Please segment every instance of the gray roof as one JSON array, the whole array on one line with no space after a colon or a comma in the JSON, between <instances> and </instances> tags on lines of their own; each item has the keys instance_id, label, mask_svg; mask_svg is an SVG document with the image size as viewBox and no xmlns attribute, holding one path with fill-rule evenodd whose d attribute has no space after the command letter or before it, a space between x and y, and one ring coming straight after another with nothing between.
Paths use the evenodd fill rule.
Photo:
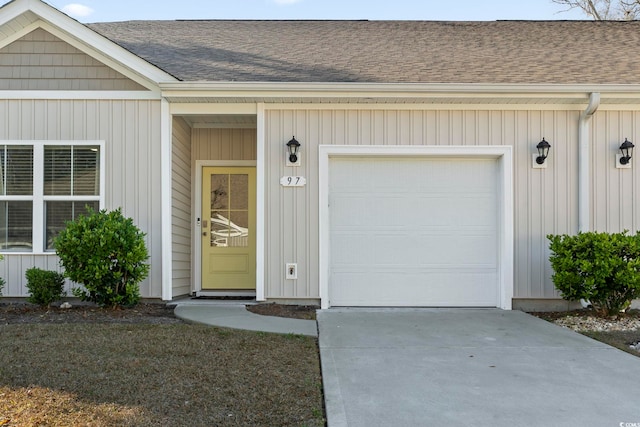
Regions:
<instances>
[{"instance_id":1,"label":"gray roof","mask_svg":"<svg viewBox=\"0 0 640 427\"><path fill-rule=\"evenodd\" d=\"M181 80L187 81L294 82L503 83L586 84L640 84L640 21L506 21L484 22L386 21L258 21L210 20L206 21L136 21L89 24L90 28Z\"/></svg>"}]
</instances>

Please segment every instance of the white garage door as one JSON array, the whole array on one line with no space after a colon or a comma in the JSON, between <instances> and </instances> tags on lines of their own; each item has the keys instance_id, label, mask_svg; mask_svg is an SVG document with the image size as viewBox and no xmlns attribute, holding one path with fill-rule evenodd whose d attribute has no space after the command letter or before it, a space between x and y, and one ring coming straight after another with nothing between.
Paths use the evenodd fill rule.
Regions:
<instances>
[{"instance_id":1,"label":"white garage door","mask_svg":"<svg viewBox=\"0 0 640 427\"><path fill-rule=\"evenodd\" d=\"M499 306L498 260L498 162L494 159L464 159L372 157L368 158L334 157L329 162L329 305L335 306Z\"/></svg>"}]
</instances>

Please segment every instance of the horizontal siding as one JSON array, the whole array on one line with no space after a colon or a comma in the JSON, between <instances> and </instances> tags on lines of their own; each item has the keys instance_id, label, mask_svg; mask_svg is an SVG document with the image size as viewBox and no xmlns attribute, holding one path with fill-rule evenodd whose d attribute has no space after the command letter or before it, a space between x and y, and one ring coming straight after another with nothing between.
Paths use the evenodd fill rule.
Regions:
<instances>
[{"instance_id":1,"label":"horizontal siding","mask_svg":"<svg viewBox=\"0 0 640 427\"><path fill-rule=\"evenodd\" d=\"M173 119L172 152L172 279L172 297L189 294L191 290L191 187L191 130L188 124L182 119Z\"/></svg>"},{"instance_id":2,"label":"horizontal siding","mask_svg":"<svg viewBox=\"0 0 640 427\"><path fill-rule=\"evenodd\" d=\"M42 29L38 29L0 49L0 90L147 90L137 83Z\"/></svg>"},{"instance_id":3,"label":"horizontal siding","mask_svg":"<svg viewBox=\"0 0 640 427\"><path fill-rule=\"evenodd\" d=\"M267 110L265 123L266 141L266 294L268 298L318 298L318 161L316 153L320 144L379 145L505 145L514 147L514 180L516 211L515 226L515 298L554 298L559 297L550 279L551 272L548 260L548 244L545 236L550 233L571 233L577 231L577 130L578 112L556 111L495 111L353 110ZM546 169L532 169L531 164L535 146L544 136L553 145ZM286 167L284 145L294 135L302 144L301 166L297 168ZM291 174L307 176L308 186L296 188L282 188L278 177ZM298 280L285 280L283 265L290 262L298 262Z\"/></svg>"},{"instance_id":4,"label":"horizontal siding","mask_svg":"<svg viewBox=\"0 0 640 427\"><path fill-rule=\"evenodd\" d=\"M160 101L58 100L0 100L0 140L105 140L106 209L122 208L123 215L133 218L135 223L146 235L146 242L150 257L151 269L149 277L140 284L142 297L161 298L161 269L160 136ZM25 270L41 260L42 256L22 255L6 255L5 260L0 263L7 273L9 293L5 292L6 296L25 296L27 292L20 278ZM44 256L49 266L56 264L54 256Z\"/></svg>"}]
</instances>

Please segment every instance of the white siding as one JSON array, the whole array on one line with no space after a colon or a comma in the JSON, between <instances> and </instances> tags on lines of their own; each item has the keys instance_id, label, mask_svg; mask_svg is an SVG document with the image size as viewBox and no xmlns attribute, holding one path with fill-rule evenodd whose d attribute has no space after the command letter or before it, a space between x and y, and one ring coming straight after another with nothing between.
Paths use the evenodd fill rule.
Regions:
<instances>
[{"instance_id":1,"label":"white siding","mask_svg":"<svg viewBox=\"0 0 640 427\"><path fill-rule=\"evenodd\" d=\"M194 168L196 160L256 160L256 133L255 129L211 129L201 128L192 130L193 139L192 157Z\"/></svg>"},{"instance_id":2,"label":"white siding","mask_svg":"<svg viewBox=\"0 0 640 427\"><path fill-rule=\"evenodd\" d=\"M172 161L173 165L172 172L172 261L172 297L189 294L191 291L191 208L192 204L191 195L192 179L190 167L191 159L191 128L183 119L177 118L173 120L172 133Z\"/></svg>"},{"instance_id":3,"label":"white siding","mask_svg":"<svg viewBox=\"0 0 640 427\"><path fill-rule=\"evenodd\" d=\"M116 71L42 29L37 29L18 40L0 49L0 90L146 90L145 88Z\"/></svg>"},{"instance_id":4,"label":"white siding","mask_svg":"<svg viewBox=\"0 0 640 427\"><path fill-rule=\"evenodd\" d=\"M141 296L151 298L161 298L161 282L160 149L160 101L58 100L0 100L0 140L105 140L106 180L106 209L122 208L123 215L133 218L136 225L147 234L146 239L150 257L151 269L149 277L141 284ZM7 280L5 296L27 296L27 291L24 285L24 270L35 265L42 265L53 270L58 262L56 256L7 255L0 265L0 275Z\"/></svg>"},{"instance_id":5,"label":"white siding","mask_svg":"<svg viewBox=\"0 0 640 427\"><path fill-rule=\"evenodd\" d=\"M577 233L577 127L579 112L572 111L378 110L311 110L273 110L266 111L266 261L265 282L267 298L295 299L318 298L318 155L318 144L379 145L508 145L514 147L515 229L515 298L558 298L551 280L546 235L550 233ZM531 169L535 145L544 137L553 145L547 169ZM285 144L293 134L302 145L301 166L297 168L285 167ZM279 176L296 174L307 177L308 185L301 188L284 188L279 185ZM298 263L298 280L285 280L283 266L290 261Z\"/></svg>"},{"instance_id":6,"label":"white siding","mask_svg":"<svg viewBox=\"0 0 640 427\"><path fill-rule=\"evenodd\" d=\"M640 230L640 199L639 195L640 187L640 154L640 111L603 111L596 113L592 121L591 156L592 177L591 182L592 195L591 214L591 226L593 230L600 231L619 232L626 229L633 233ZM619 147L626 137L636 145L630 169L615 169L616 156L619 152Z\"/></svg>"}]
</instances>

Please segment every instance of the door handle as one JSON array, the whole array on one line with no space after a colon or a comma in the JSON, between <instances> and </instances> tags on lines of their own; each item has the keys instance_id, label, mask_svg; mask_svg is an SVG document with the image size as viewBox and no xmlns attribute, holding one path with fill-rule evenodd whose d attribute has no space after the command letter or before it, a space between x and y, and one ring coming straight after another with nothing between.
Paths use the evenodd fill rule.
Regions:
<instances>
[{"instance_id":1,"label":"door handle","mask_svg":"<svg viewBox=\"0 0 640 427\"><path fill-rule=\"evenodd\" d=\"M206 238L207 234L207 231L203 231L205 232L202 232L202 236L205 236Z\"/></svg>"}]
</instances>

